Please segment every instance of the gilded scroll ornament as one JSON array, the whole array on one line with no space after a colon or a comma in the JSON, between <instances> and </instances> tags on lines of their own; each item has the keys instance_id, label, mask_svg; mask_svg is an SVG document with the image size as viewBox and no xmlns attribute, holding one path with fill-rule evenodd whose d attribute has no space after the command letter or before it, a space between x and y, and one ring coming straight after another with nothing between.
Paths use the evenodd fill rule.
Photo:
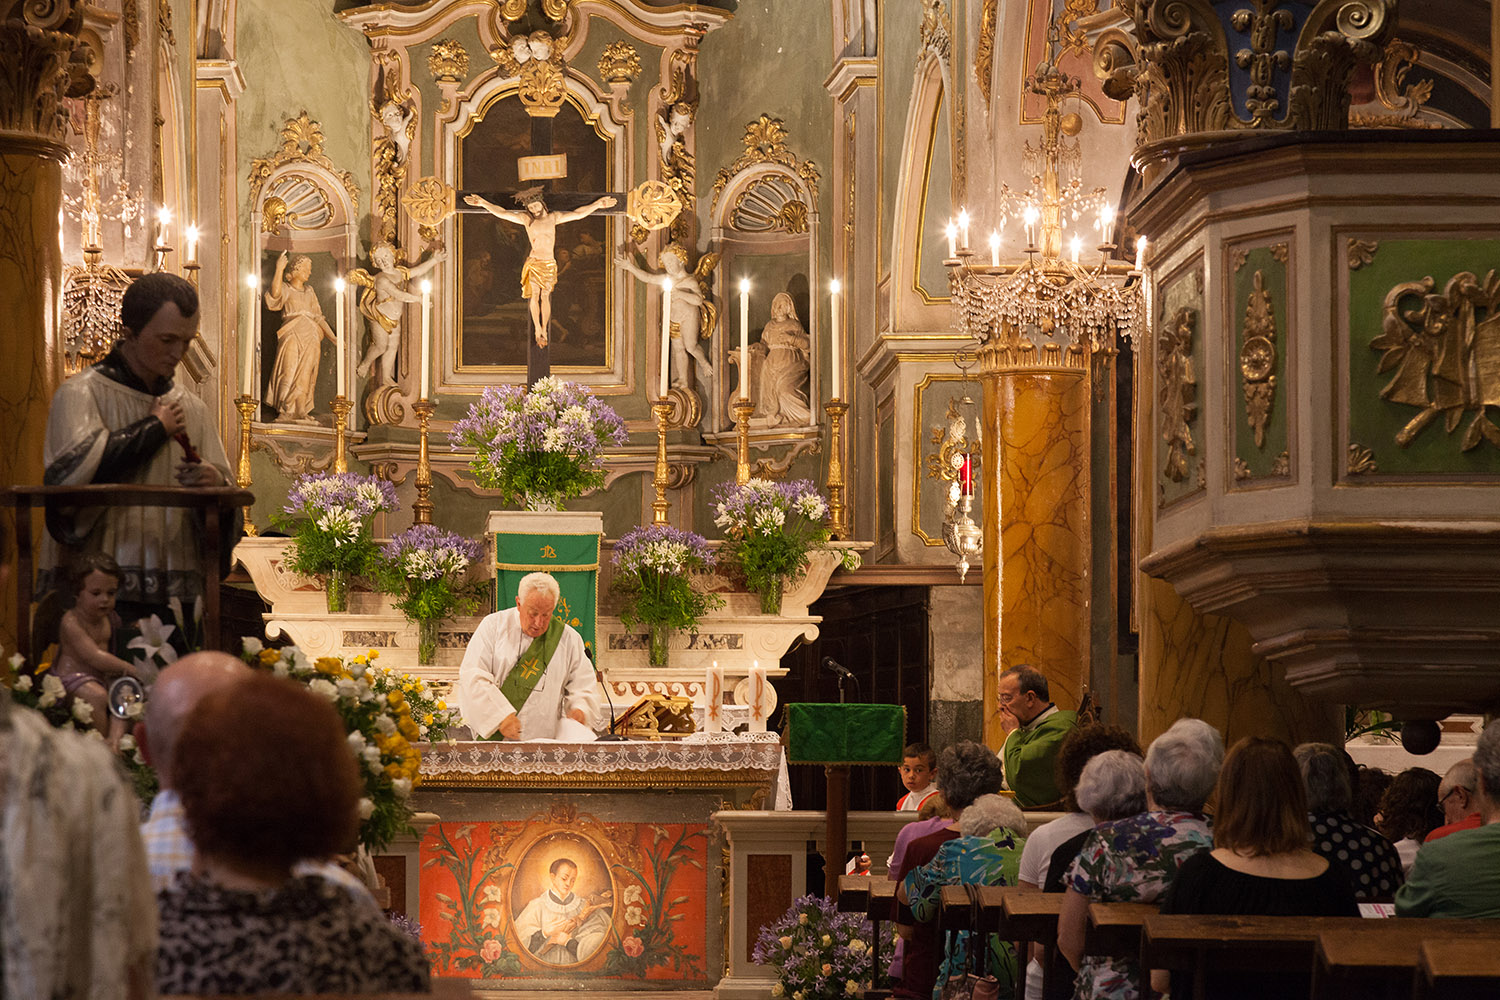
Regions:
<instances>
[{"instance_id":1,"label":"gilded scroll ornament","mask_svg":"<svg viewBox=\"0 0 1500 1000\"><path fill-rule=\"evenodd\" d=\"M955 482L959 477L963 457L970 456L972 461L978 463L980 452L979 442L968 440L968 421L961 407L964 402L972 409L973 400L966 396L948 398L944 426L930 428L931 442L938 449L926 456L927 477L942 482Z\"/></svg>"},{"instance_id":2,"label":"gilded scroll ornament","mask_svg":"<svg viewBox=\"0 0 1500 1000\"><path fill-rule=\"evenodd\" d=\"M817 185L821 175L812 160L800 161L788 146L788 135L783 120L762 114L757 120L747 123L743 142L745 150L735 161L717 173L713 189L713 204L716 205L726 186L735 175L748 168L761 163L774 163L792 169L808 188L810 195L817 198Z\"/></svg>"},{"instance_id":3,"label":"gilded scroll ornament","mask_svg":"<svg viewBox=\"0 0 1500 1000\"><path fill-rule=\"evenodd\" d=\"M1247 462L1236 455L1233 460L1233 476L1236 481L1242 481L1247 480L1253 477L1253 473Z\"/></svg>"},{"instance_id":4,"label":"gilded scroll ornament","mask_svg":"<svg viewBox=\"0 0 1500 1000\"><path fill-rule=\"evenodd\" d=\"M1353 476L1376 473L1377 469L1377 464L1372 450L1352 442L1347 449L1347 474Z\"/></svg>"},{"instance_id":5,"label":"gilded scroll ornament","mask_svg":"<svg viewBox=\"0 0 1500 1000\"><path fill-rule=\"evenodd\" d=\"M1270 251L1272 258L1277 262L1284 265L1288 262L1290 252L1288 242L1280 242L1271 246Z\"/></svg>"},{"instance_id":6,"label":"gilded scroll ornament","mask_svg":"<svg viewBox=\"0 0 1500 1000\"><path fill-rule=\"evenodd\" d=\"M922 0L922 11L919 32L920 41L919 56L931 50L943 63L949 62L951 50L951 38L947 8L943 0Z\"/></svg>"},{"instance_id":7,"label":"gilded scroll ornament","mask_svg":"<svg viewBox=\"0 0 1500 1000\"><path fill-rule=\"evenodd\" d=\"M1256 447L1263 449L1277 380L1274 373L1277 361L1275 318L1271 296L1266 289L1263 272L1257 269L1253 277L1254 287L1248 298L1245 320L1242 330L1242 347L1239 360L1242 377L1247 421L1252 429Z\"/></svg>"},{"instance_id":8,"label":"gilded scroll ornament","mask_svg":"<svg viewBox=\"0 0 1500 1000\"><path fill-rule=\"evenodd\" d=\"M297 117L287 119L280 130L280 146L271 156L253 159L249 175L251 203L258 201L263 186L272 173L280 167L293 163L309 163L329 171L342 183L354 204L358 203L358 186L351 171L338 169L324 151L325 142L320 123L310 119L305 109Z\"/></svg>"},{"instance_id":9,"label":"gilded scroll ornament","mask_svg":"<svg viewBox=\"0 0 1500 1000\"><path fill-rule=\"evenodd\" d=\"M633 83L642 71L642 64L637 50L626 41L616 41L605 47L599 59L597 66L601 77L606 84L622 83L627 84Z\"/></svg>"},{"instance_id":10,"label":"gilded scroll ornament","mask_svg":"<svg viewBox=\"0 0 1500 1000\"><path fill-rule=\"evenodd\" d=\"M1472 271L1459 272L1449 280L1439 295L1433 277L1398 284L1384 296L1382 333L1371 341L1371 348L1382 352L1377 372L1396 372L1379 396L1389 402L1420 410L1395 436L1396 444L1406 448L1432 421L1441 416L1447 433L1452 435L1468 412L1474 414L1461 439L1461 450L1468 452L1485 440L1500 448L1500 429L1490 418L1489 408L1500 406L1500 280L1492 269L1481 282ZM1402 308L1406 300L1416 300L1415 308Z\"/></svg>"},{"instance_id":11,"label":"gilded scroll ornament","mask_svg":"<svg viewBox=\"0 0 1500 1000\"><path fill-rule=\"evenodd\" d=\"M669 184L658 180L647 180L628 193L625 214L636 224L647 230L657 230L668 227L680 212L683 206L676 193Z\"/></svg>"},{"instance_id":12,"label":"gilded scroll ornament","mask_svg":"<svg viewBox=\"0 0 1500 1000\"><path fill-rule=\"evenodd\" d=\"M426 177L418 180L411 188L405 200L406 214L422 227L435 227L455 212L455 189L436 177Z\"/></svg>"},{"instance_id":13,"label":"gilded scroll ornament","mask_svg":"<svg viewBox=\"0 0 1500 1000\"><path fill-rule=\"evenodd\" d=\"M1230 250L1230 258L1231 268L1235 273L1242 269L1248 261L1248 251L1243 248L1237 247Z\"/></svg>"},{"instance_id":14,"label":"gilded scroll ornament","mask_svg":"<svg viewBox=\"0 0 1500 1000\"><path fill-rule=\"evenodd\" d=\"M1374 77L1376 99L1386 111L1371 113L1355 112L1351 114L1351 126L1373 128L1379 127L1425 129L1441 128L1440 123L1418 118L1431 96L1434 81L1426 79L1407 85L1406 78L1412 66L1416 65L1421 54L1417 47L1394 37L1386 46L1381 60L1375 68Z\"/></svg>"},{"instance_id":15,"label":"gilded scroll ornament","mask_svg":"<svg viewBox=\"0 0 1500 1000\"><path fill-rule=\"evenodd\" d=\"M984 0L981 16L979 36L975 54L975 81L986 102L990 101L992 94L992 80L994 63L998 0Z\"/></svg>"},{"instance_id":16,"label":"gilded scroll ornament","mask_svg":"<svg viewBox=\"0 0 1500 1000\"><path fill-rule=\"evenodd\" d=\"M173 27L173 18L171 0L158 0L157 7L157 23L158 33L169 47L175 47L175 35Z\"/></svg>"},{"instance_id":17,"label":"gilded scroll ornament","mask_svg":"<svg viewBox=\"0 0 1500 1000\"><path fill-rule=\"evenodd\" d=\"M469 66L469 54L460 41L452 38L436 41L429 53L427 63L429 71L436 82L454 84L460 83L467 75Z\"/></svg>"},{"instance_id":18,"label":"gilded scroll ornament","mask_svg":"<svg viewBox=\"0 0 1500 1000\"><path fill-rule=\"evenodd\" d=\"M1198 318L1198 310L1182 306L1163 327L1158 338L1158 396L1162 439L1166 446L1166 459L1163 469L1164 477L1178 484L1187 478L1190 456L1197 454L1193 428L1198 412L1196 378L1193 355L1193 338Z\"/></svg>"},{"instance_id":19,"label":"gilded scroll ornament","mask_svg":"<svg viewBox=\"0 0 1500 1000\"><path fill-rule=\"evenodd\" d=\"M1366 241L1349 238L1347 246L1347 258L1349 270L1356 270L1372 262L1379 247L1378 241Z\"/></svg>"}]
</instances>

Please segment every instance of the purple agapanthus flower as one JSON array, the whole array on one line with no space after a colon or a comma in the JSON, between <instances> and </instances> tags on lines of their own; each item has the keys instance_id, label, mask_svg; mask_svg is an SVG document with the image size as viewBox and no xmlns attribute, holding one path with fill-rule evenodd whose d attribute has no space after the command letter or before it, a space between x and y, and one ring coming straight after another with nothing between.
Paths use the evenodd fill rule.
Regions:
<instances>
[{"instance_id":1,"label":"purple agapanthus flower","mask_svg":"<svg viewBox=\"0 0 1500 1000\"><path fill-rule=\"evenodd\" d=\"M666 573L681 574L690 571L710 568L715 562L714 552L705 538L693 532L662 524L654 524L635 528L616 542L612 558L613 565L625 571L648 569Z\"/></svg>"},{"instance_id":2,"label":"purple agapanthus flower","mask_svg":"<svg viewBox=\"0 0 1500 1000\"><path fill-rule=\"evenodd\" d=\"M304 475L295 480L283 509L287 513L315 519L331 513L348 513L361 520L372 517L375 513L394 510L397 503L396 491L390 483L377 477L347 473L319 473Z\"/></svg>"},{"instance_id":3,"label":"purple agapanthus flower","mask_svg":"<svg viewBox=\"0 0 1500 1000\"><path fill-rule=\"evenodd\" d=\"M481 555L481 545L476 541L430 524L417 524L390 539L383 548L383 556L393 564L399 566L403 575L412 580L430 580L461 575Z\"/></svg>"}]
</instances>

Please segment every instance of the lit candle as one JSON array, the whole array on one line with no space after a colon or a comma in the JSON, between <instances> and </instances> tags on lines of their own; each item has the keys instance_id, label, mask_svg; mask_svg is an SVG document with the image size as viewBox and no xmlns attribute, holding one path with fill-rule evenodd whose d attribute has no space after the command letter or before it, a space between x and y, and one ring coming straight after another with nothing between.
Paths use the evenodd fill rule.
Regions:
<instances>
[{"instance_id":1,"label":"lit candle","mask_svg":"<svg viewBox=\"0 0 1500 1000\"><path fill-rule=\"evenodd\" d=\"M999 264L999 252L1001 240L998 230L992 230L989 239L989 243L991 254L991 266L998 268Z\"/></svg>"},{"instance_id":2,"label":"lit candle","mask_svg":"<svg viewBox=\"0 0 1500 1000\"><path fill-rule=\"evenodd\" d=\"M969 215L966 208L960 210L958 219L959 235L959 244L961 248L967 251L969 247Z\"/></svg>"},{"instance_id":3,"label":"lit candle","mask_svg":"<svg viewBox=\"0 0 1500 1000\"><path fill-rule=\"evenodd\" d=\"M169 226L172 218L171 210L164 205L159 207L157 214L158 227L157 238L157 246L164 247L168 245Z\"/></svg>"},{"instance_id":4,"label":"lit candle","mask_svg":"<svg viewBox=\"0 0 1500 1000\"><path fill-rule=\"evenodd\" d=\"M1134 268L1138 273L1144 271L1144 261L1147 244L1147 238L1143 235L1137 238L1136 247L1136 254Z\"/></svg>"},{"instance_id":5,"label":"lit candle","mask_svg":"<svg viewBox=\"0 0 1500 1000\"><path fill-rule=\"evenodd\" d=\"M186 250L185 265L196 265L198 261L198 244L200 236L200 229L195 225L189 225L185 231L186 243Z\"/></svg>"},{"instance_id":6,"label":"lit candle","mask_svg":"<svg viewBox=\"0 0 1500 1000\"><path fill-rule=\"evenodd\" d=\"M748 678L750 714L749 731L760 732L766 731L770 707L766 668L758 667L758 661L755 661L750 669Z\"/></svg>"},{"instance_id":7,"label":"lit candle","mask_svg":"<svg viewBox=\"0 0 1500 1000\"><path fill-rule=\"evenodd\" d=\"M841 315L840 302L841 282L837 279L830 281L831 299L831 361L832 399L842 399L842 374Z\"/></svg>"},{"instance_id":8,"label":"lit candle","mask_svg":"<svg viewBox=\"0 0 1500 1000\"><path fill-rule=\"evenodd\" d=\"M346 283L340 276L335 282L336 298L335 302L336 308L336 374L337 396L342 397L347 396L345 349L346 297Z\"/></svg>"},{"instance_id":9,"label":"lit candle","mask_svg":"<svg viewBox=\"0 0 1500 1000\"><path fill-rule=\"evenodd\" d=\"M1036 246L1035 231L1039 216L1039 210L1033 205L1028 205L1024 211L1023 216L1026 244L1028 248Z\"/></svg>"},{"instance_id":10,"label":"lit candle","mask_svg":"<svg viewBox=\"0 0 1500 1000\"><path fill-rule=\"evenodd\" d=\"M668 393L670 357L670 320L673 282L668 278L662 280L663 291L661 325L661 348L659 382L659 399L665 399Z\"/></svg>"},{"instance_id":11,"label":"lit candle","mask_svg":"<svg viewBox=\"0 0 1500 1000\"><path fill-rule=\"evenodd\" d=\"M951 220L946 227L946 233L948 245L948 257L951 259L957 257L957 227Z\"/></svg>"},{"instance_id":12,"label":"lit candle","mask_svg":"<svg viewBox=\"0 0 1500 1000\"><path fill-rule=\"evenodd\" d=\"M968 496L973 496L972 463L972 456L966 452L961 458L960 471L960 482L963 495Z\"/></svg>"},{"instance_id":13,"label":"lit candle","mask_svg":"<svg viewBox=\"0 0 1500 1000\"><path fill-rule=\"evenodd\" d=\"M1070 250L1072 263L1078 264L1080 260L1081 246L1081 238L1075 233L1070 240Z\"/></svg>"},{"instance_id":14,"label":"lit candle","mask_svg":"<svg viewBox=\"0 0 1500 1000\"><path fill-rule=\"evenodd\" d=\"M740 327L739 350L739 397L747 400L749 393L749 370L750 362L748 352L749 296L750 283L747 278L742 278L739 283L740 293Z\"/></svg>"},{"instance_id":15,"label":"lit candle","mask_svg":"<svg viewBox=\"0 0 1500 1000\"><path fill-rule=\"evenodd\" d=\"M430 378L431 300L431 280L423 280L421 287L422 296L421 309L422 313L421 332L421 353L419 395L422 400L428 399Z\"/></svg>"},{"instance_id":16,"label":"lit candle","mask_svg":"<svg viewBox=\"0 0 1500 1000\"><path fill-rule=\"evenodd\" d=\"M1101 240L1107 243L1109 242L1115 214L1115 209L1110 203L1106 202L1099 209L1097 224L1101 233Z\"/></svg>"},{"instance_id":17,"label":"lit candle","mask_svg":"<svg viewBox=\"0 0 1500 1000\"><path fill-rule=\"evenodd\" d=\"M704 689L704 710L705 732L715 733L723 731L722 705L724 693L724 672L715 661L706 673Z\"/></svg>"},{"instance_id":18,"label":"lit candle","mask_svg":"<svg viewBox=\"0 0 1500 1000\"><path fill-rule=\"evenodd\" d=\"M246 284L249 291L250 315L249 329L251 334L245 338L244 365L242 386L244 394L253 398L257 395L254 383L253 366L257 338L255 333L259 312L258 289L259 282L257 274L251 273L246 276Z\"/></svg>"}]
</instances>

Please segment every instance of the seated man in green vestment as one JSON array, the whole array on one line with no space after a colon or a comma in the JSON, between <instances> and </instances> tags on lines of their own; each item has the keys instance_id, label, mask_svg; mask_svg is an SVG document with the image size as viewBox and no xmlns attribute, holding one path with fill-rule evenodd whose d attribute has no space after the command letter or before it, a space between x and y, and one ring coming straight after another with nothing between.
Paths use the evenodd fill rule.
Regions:
<instances>
[{"instance_id":1,"label":"seated man in green vestment","mask_svg":"<svg viewBox=\"0 0 1500 1000\"><path fill-rule=\"evenodd\" d=\"M455 688L457 708L477 738L490 738L494 733L508 740L557 739L560 721L567 717L591 729L598 715L600 695L596 678L579 633L553 615L561 593L557 581L547 573L532 573L520 579L515 606L487 616L477 628L466 649Z\"/></svg>"},{"instance_id":2,"label":"seated man in green vestment","mask_svg":"<svg viewBox=\"0 0 1500 1000\"><path fill-rule=\"evenodd\" d=\"M1056 761L1064 738L1077 724L1077 713L1058 709L1049 699L1048 681L1040 671L1029 665L1019 665L1003 672L997 683L1002 727L1007 733L1001 752L1007 785L1023 808L1034 809L1056 805L1063 796L1056 779Z\"/></svg>"}]
</instances>

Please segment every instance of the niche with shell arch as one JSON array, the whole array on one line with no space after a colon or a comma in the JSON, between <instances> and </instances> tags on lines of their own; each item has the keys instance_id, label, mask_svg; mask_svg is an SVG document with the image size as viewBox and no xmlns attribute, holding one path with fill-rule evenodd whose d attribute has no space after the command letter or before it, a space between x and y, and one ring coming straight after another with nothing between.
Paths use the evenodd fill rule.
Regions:
<instances>
[{"instance_id":1,"label":"niche with shell arch","mask_svg":"<svg viewBox=\"0 0 1500 1000\"><path fill-rule=\"evenodd\" d=\"M336 326L336 279L359 265L359 229L357 219L359 190L351 172L339 169L324 153L321 126L304 113L284 123L278 150L253 161L250 174L250 236L252 267L259 283L259 292L245 296L248 304L241 328L252 333L252 380L260 406L255 425L282 470L299 473L327 467L332 457L331 447L307 450L311 442L332 442L331 402L336 394L335 345L322 341L310 423L278 422L275 410L265 404L268 380L274 363L283 313L266 309L264 292L270 288L279 255L286 251L290 261L301 254L311 258L314 270L309 281L330 328ZM356 307L359 289L351 285L345 289L345 361L346 395L356 401L367 387L355 377L357 365L368 346L368 333ZM349 412L349 429L354 430L362 415L357 406ZM406 364L404 353L397 366Z\"/></svg>"},{"instance_id":2,"label":"niche with shell arch","mask_svg":"<svg viewBox=\"0 0 1500 1000\"><path fill-rule=\"evenodd\" d=\"M826 296L818 260L818 170L811 161L800 160L790 147L788 134L781 120L764 115L746 125L745 153L716 176L711 207L711 246L723 255L715 273L715 295L721 318L712 349L718 375L705 426L712 441L732 441L735 429L730 408L739 391L740 279L749 279L750 396L757 404L751 423L752 440L765 442L816 438L821 399L820 346L827 336L821 320ZM805 387L809 417L796 423L772 422L763 417L761 378L766 351L758 348L760 334L771 317L772 300L782 291L791 295L798 319L809 336L809 370ZM790 454L763 471L777 472L795 456Z\"/></svg>"}]
</instances>

